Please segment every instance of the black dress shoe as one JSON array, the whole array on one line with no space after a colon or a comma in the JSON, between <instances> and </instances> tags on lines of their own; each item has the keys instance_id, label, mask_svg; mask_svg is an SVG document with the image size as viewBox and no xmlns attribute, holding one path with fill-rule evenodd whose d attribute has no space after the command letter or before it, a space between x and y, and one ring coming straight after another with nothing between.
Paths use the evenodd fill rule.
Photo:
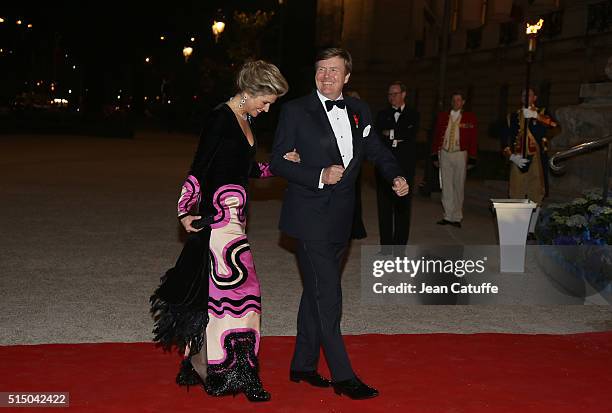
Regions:
<instances>
[{"instance_id":1,"label":"black dress shoe","mask_svg":"<svg viewBox=\"0 0 612 413\"><path fill-rule=\"evenodd\" d=\"M441 225L446 225L451 224L451 222L445 219L444 219L437 221L436 224Z\"/></svg>"},{"instance_id":2,"label":"black dress shoe","mask_svg":"<svg viewBox=\"0 0 612 413\"><path fill-rule=\"evenodd\" d=\"M355 378L338 382L333 382L334 392L339 395L344 394L350 398L356 400L367 399L375 397L379 395L378 391L362 382L359 378L355 377Z\"/></svg>"},{"instance_id":3,"label":"black dress shoe","mask_svg":"<svg viewBox=\"0 0 612 413\"><path fill-rule=\"evenodd\" d=\"M289 376L290 380L297 383L301 381L304 381L315 387L329 387L331 384L330 380L327 379L318 374L316 371L303 372L297 371L291 371Z\"/></svg>"},{"instance_id":4,"label":"black dress shoe","mask_svg":"<svg viewBox=\"0 0 612 413\"><path fill-rule=\"evenodd\" d=\"M450 225L451 225L458 228L461 228L461 222L457 221L455 222L451 221L450 223L449 221Z\"/></svg>"}]
</instances>

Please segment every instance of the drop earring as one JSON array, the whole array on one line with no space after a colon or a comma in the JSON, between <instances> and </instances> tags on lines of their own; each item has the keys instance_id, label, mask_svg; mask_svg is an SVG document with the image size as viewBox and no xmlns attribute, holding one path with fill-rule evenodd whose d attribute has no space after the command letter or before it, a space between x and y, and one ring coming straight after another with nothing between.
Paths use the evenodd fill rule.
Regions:
<instances>
[{"instance_id":1,"label":"drop earring","mask_svg":"<svg viewBox=\"0 0 612 413\"><path fill-rule=\"evenodd\" d=\"M245 94L241 99L238 106L241 110L242 109L247 99L247 95Z\"/></svg>"}]
</instances>

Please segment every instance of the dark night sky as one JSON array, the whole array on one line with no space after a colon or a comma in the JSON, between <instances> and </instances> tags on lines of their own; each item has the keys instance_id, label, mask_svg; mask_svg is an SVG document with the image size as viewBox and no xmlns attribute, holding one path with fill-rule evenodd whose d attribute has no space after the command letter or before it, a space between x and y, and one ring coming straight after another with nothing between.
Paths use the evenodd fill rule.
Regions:
<instances>
[{"instance_id":1,"label":"dark night sky","mask_svg":"<svg viewBox=\"0 0 612 413\"><path fill-rule=\"evenodd\" d=\"M228 19L233 10L249 11L274 9L277 1L267 0L182 1L174 3L139 2L111 0L103 2L68 1L44 2L20 1L1 7L1 11L8 19L8 23L12 23L17 17L33 24L38 38L42 33L50 37L55 33L61 33L63 43L77 54L103 55L107 58L125 58L157 41L160 34L169 32L187 36L194 33L210 36L211 20L216 10L221 7Z\"/></svg>"},{"instance_id":2,"label":"dark night sky","mask_svg":"<svg viewBox=\"0 0 612 413\"><path fill-rule=\"evenodd\" d=\"M11 48L10 42L21 46L22 60L17 59L20 50L15 51L15 60L25 67L24 73L6 74L17 79L50 78L53 56L69 54L70 62L61 62L70 66L74 63L84 70L83 76L86 87L95 88L101 77L108 83L110 78L118 84L132 81L138 74L138 70L134 68L144 60L144 56L154 53L160 46L159 37L162 33L168 36L167 44L176 49L177 59L181 59L180 51L191 35L200 36L200 51L212 46L211 23L217 9L221 8L229 23L234 10L253 12L259 9L266 11L276 10L275 23L279 28L278 0L189 0L171 3L119 1L91 2L69 0L65 1L25 1L5 3L0 9L0 15L6 19L4 27L0 27L0 47ZM290 80L303 77L304 67L311 64L314 47L314 26L316 1L285 0L282 53L279 58L278 35L270 40L263 50L269 60L281 59L280 67ZM17 17L35 26L29 31L24 27L18 30L14 22ZM0 75L7 70L20 71L5 65L0 65Z\"/></svg>"}]
</instances>

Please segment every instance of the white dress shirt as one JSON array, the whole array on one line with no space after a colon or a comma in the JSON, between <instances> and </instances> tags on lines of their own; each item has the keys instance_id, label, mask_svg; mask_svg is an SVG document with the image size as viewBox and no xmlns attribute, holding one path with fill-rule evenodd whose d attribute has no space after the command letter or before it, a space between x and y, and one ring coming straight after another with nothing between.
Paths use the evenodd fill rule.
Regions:
<instances>
[{"instance_id":1,"label":"white dress shirt","mask_svg":"<svg viewBox=\"0 0 612 413\"><path fill-rule=\"evenodd\" d=\"M397 123L398 120L400 116L400 114L399 112L395 112L394 115L395 122ZM403 113L403 111L405 108L405 104L399 108ZM399 109L393 106L392 107L394 110Z\"/></svg>"},{"instance_id":2,"label":"white dress shirt","mask_svg":"<svg viewBox=\"0 0 612 413\"><path fill-rule=\"evenodd\" d=\"M328 112L325 106L325 101L330 100L317 91L317 94L323 106L335 136L338 147L342 158L343 165L346 169L353 157L353 153L352 132L348 114L346 108L342 109L335 106ZM322 168L319 181L319 188L323 188L322 178L323 170ZM337 100L343 98L342 93Z\"/></svg>"}]
</instances>

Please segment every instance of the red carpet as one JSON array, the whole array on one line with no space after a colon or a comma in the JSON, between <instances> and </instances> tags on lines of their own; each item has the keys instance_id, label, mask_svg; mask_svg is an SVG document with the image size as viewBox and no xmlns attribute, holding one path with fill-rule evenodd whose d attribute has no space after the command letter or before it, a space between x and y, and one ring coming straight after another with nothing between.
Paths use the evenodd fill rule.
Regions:
<instances>
[{"instance_id":1,"label":"red carpet","mask_svg":"<svg viewBox=\"0 0 612 413\"><path fill-rule=\"evenodd\" d=\"M381 390L381 397L364 401L353 401L337 396L329 389L319 389L287 381L288 369L294 337L264 337L261 348L262 380L274 398L268 404L254 404L247 402L244 396L216 398L207 397L199 388L183 389L173 384L179 360L177 355L164 353L150 344L85 344L18 346L0 347L0 391L70 391L70 408L61 410L84 412L336 412L449 412L494 412L612 412L612 332L569 335L523 335L489 334L463 335L440 334L424 335L366 335L345 337L354 368L363 379ZM34 410L22 408L18 412Z\"/></svg>"}]
</instances>

